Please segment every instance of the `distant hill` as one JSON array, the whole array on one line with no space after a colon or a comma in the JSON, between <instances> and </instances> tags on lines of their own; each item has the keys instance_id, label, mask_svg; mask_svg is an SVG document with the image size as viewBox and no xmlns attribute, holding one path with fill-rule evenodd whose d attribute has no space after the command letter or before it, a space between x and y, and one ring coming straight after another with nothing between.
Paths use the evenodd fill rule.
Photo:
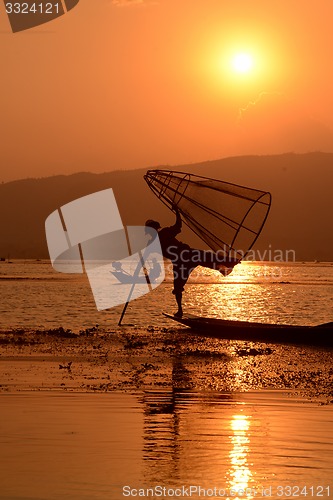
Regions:
<instances>
[{"instance_id":1,"label":"distant hill","mask_svg":"<svg viewBox=\"0 0 333 500\"><path fill-rule=\"evenodd\" d=\"M333 256L333 239L332 222L333 204L332 200L333 154L327 153L310 153L306 154L289 154L269 156L245 156L174 167L160 166L174 170L185 171L216 178L247 186L270 191L273 197L272 209L263 231L255 247L260 252L271 250L272 255L277 251L295 250L297 261L309 260L330 261ZM62 205L77 198L109 187L113 188L124 224L129 225L142 225L147 218L156 218L163 224L172 224L174 216L151 192L142 178L146 170L117 171L101 174L85 173L36 179L27 179L0 184L0 257L23 258L48 258L44 227L46 217L53 211ZM193 245L202 245L187 228L181 238Z\"/></svg>"}]
</instances>

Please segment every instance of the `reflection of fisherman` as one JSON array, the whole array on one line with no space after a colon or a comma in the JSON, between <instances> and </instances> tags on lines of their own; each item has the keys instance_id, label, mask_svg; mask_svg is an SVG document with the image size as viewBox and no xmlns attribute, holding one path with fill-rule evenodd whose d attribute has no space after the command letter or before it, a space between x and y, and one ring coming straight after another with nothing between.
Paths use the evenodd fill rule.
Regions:
<instances>
[{"instance_id":1,"label":"reflection of fisherman","mask_svg":"<svg viewBox=\"0 0 333 500\"><path fill-rule=\"evenodd\" d=\"M183 315L182 304L182 294L186 283L190 274L197 266L201 266L218 270L225 276L231 273L233 268L239 261L236 259L227 258L220 256L216 253L209 251L194 249L188 245L176 239L176 235L180 234L182 227L182 222L180 214L176 206L173 204L173 209L176 213L176 220L175 225L161 229L160 222L152 220L147 220L145 225L154 229L158 232L162 250L163 256L171 260L173 265L174 283L174 288L173 293L177 301L178 309L175 316L181 317Z\"/></svg>"}]
</instances>

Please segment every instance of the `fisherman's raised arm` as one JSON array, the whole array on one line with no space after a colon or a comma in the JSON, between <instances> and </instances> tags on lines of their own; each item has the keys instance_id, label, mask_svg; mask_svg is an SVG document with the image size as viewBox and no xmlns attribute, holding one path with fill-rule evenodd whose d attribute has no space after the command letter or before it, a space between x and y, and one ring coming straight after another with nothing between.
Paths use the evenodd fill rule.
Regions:
<instances>
[{"instance_id":1,"label":"fisherman's raised arm","mask_svg":"<svg viewBox=\"0 0 333 500\"><path fill-rule=\"evenodd\" d=\"M175 211L176 215L176 221L174 225L171 227L175 230L176 234L180 233L182 228L182 221L180 213L177 206L174 203L172 206L172 210Z\"/></svg>"}]
</instances>

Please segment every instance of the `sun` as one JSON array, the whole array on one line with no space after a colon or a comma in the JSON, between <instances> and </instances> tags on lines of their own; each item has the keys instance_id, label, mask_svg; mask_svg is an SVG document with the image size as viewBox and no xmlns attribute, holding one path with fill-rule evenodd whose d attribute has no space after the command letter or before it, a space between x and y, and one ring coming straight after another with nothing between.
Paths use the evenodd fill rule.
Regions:
<instances>
[{"instance_id":1,"label":"sun","mask_svg":"<svg viewBox=\"0 0 333 500\"><path fill-rule=\"evenodd\" d=\"M243 53L238 53L233 56L231 60L231 64L233 71L237 73L244 74L248 73L252 70L253 66L253 60L252 56L248 53L242 52Z\"/></svg>"}]
</instances>

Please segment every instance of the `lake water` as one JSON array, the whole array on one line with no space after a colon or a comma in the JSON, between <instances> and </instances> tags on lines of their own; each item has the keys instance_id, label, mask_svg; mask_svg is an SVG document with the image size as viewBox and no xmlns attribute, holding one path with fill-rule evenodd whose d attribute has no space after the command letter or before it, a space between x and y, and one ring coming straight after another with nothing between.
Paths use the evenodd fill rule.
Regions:
<instances>
[{"instance_id":1,"label":"lake water","mask_svg":"<svg viewBox=\"0 0 333 500\"><path fill-rule=\"evenodd\" d=\"M107 394L0 394L1 415L0 428L0 500L115 500L138 497L140 489L148 498L232 498L241 499L293 497L304 498L327 498L333 496L333 408L306 403L279 391L268 391L240 394L206 393L167 390L128 394L115 393ZM167 494L160 495L164 487Z\"/></svg>"},{"instance_id":2,"label":"lake water","mask_svg":"<svg viewBox=\"0 0 333 500\"><path fill-rule=\"evenodd\" d=\"M137 497L156 498L224 498L248 499L263 498L333 498L333 406L311 403L281 391L225 392L221 383L215 392L198 392L170 387L151 387L150 391L95 393L64 393L36 391L0 393L0 500L118 500ZM198 269L187 286L184 301L184 309L191 313L232 319L301 324L314 324L332 321L333 289L333 264L288 264L242 263L227 279L205 269ZM90 286L85 276L57 274L47 262L0 263L0 313L2 330L13 328L28 329L65 327L78 331L98 324L103 328L116 328L122 306L101 313L96 310ZM163 317L161 312L175 310L171 276L168 272L166 281L153 292L131 303L125 317L125 323L138 325L147 334L146 325L175 326ZM291 377L306 362L316 377L323 370L325 384L330 384L331 370L320 365L324 353L300 350L296 365L290 349L281 361ZM275 352L275 361L281 359L282 349ZM249 369L245 363L242 370L245 377ZM211 369L209 359L201 361ZM326 353L326 363L330 363L330 355ZM241 356L235 363L243 363ZM269 364L265 374L269 378ZM223 364L223 358L214 362Z\"/></svg>"},{"instance_id":3,"label":"lake water","mask_svg":"<svg viewBox=\"0 0 333 500\"><path fill-rule=\"evenodd\" d=\"M333 263L286 263L280 264L258 263L241 263L227 278L223 278L219 273L199 267L191 276L184 295L184 311L196 314L231 319L311 325L332 321L333 301ZM117 323L122 310L122 305L106 311L97 311L87 277L83 275L68 275L55 272L49 262L25 261L15 261L11 264L0 262L0 291L1 295L0 312L2 328L55 328L60 326L78 331L98 324L104 328L114 327ZM152 292L130 303L124 322L144 326L148 324L164 326L168 323L162 315L162 311L172 312L176 310L174 298L172 294L172 276L168 270L165 282Z\"/></svg>"}]
</instances>

